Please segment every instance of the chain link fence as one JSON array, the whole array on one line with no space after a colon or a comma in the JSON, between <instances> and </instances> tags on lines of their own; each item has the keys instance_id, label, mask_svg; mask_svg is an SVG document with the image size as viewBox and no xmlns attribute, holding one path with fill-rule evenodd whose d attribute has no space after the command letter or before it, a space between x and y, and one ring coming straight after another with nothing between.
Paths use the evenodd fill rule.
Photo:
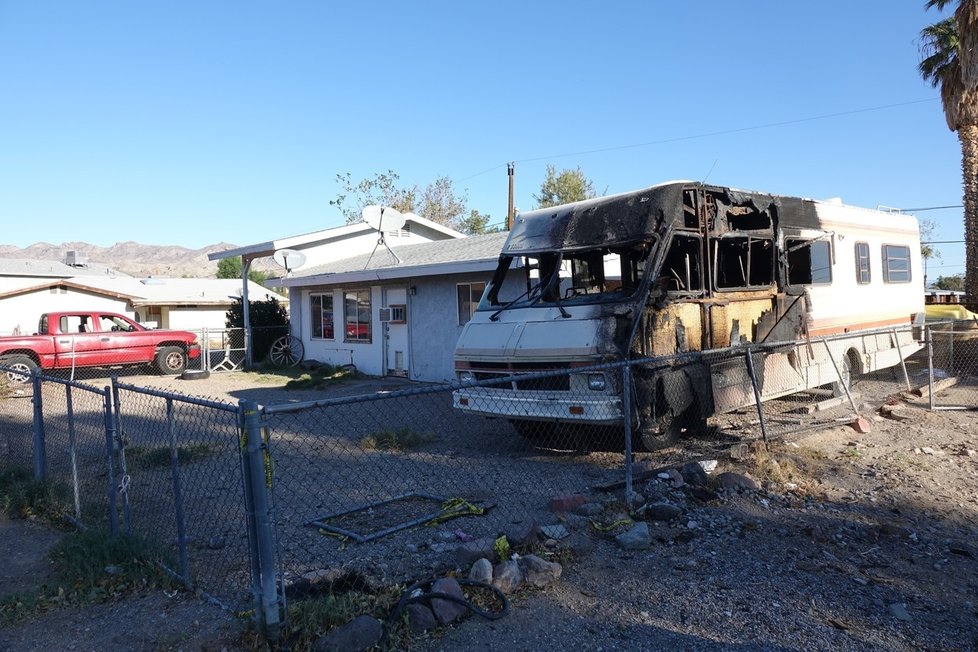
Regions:
<instances>
[{"instance_id":1,"label":"chain link fence","mask_svg":"<svg viewBox=\"0 0 978 652\"><path fill-rule=\"evenodd\" d=\"M976 406L978 399L973 393L978 331L940 324L927 329L891 329L784 343L746 344L732 349L528 373L523 369L485 370L461 383L416 386L399 391L260 406L249 401L223 402L139 387L115 379L103 388L35 374L24 395L5 394L1 402L3 466L30 465L36 473L74 488L73 519L150 537L172 553L167 565L175 575L232 609L252 608L267 634L274 636L284 619L285 587L309 571L340 567L388 583L403 583L460 562L460 546L494 541L501 533L516 544L542 528L557 538L564 522L551 508L565 497L585 494L598 501L614 497L626 511L642 481L666 466L720 458L725 452L758 439L790 439L794 433L828 425L850 423L901 397L933 396L937 407ZM951 377L957 383L935 386Z\"/></svg>"},{"instance_id":2,"label":"chain link fence","mask_svg":"<svg viewBox=\"0 0 978 652\"><path fill-rule=\"evenodd\" d=\"M928 330L929 373L927 377L928 385L927 396L931 409L974 409L978 404L978 322L971 320L954 320L932 325Z\"/></svg>"},{"instance_id":3,"label":"chain link fence","mask_svg":"<svg viewBox=\"0 0 978 652\"><path fill-rule=\"evenodd\" d=\"M47 375L72 381L107 380L113 376L130 377L148 374L176 376L186 372L225 372L243 370L246 358L245 333L244 328L200 328L173 332L185 334L181 337L166 338L150 331L132 332L111 321L111 317L103 316L104 323L84 327L87 332L77 332L82 326L75 316L62 318L67 321L64 327L73 331L49 337L42 343L26 341L5 350L0 356L0 365L21 372L18 376L7 381L27 383L31 371L38 369ZM274 343L288 333L288 326L254 327L251 334L255 363L265 362ZM149 338L139 342L136 338Z\"/></svg>"}]
</instances>

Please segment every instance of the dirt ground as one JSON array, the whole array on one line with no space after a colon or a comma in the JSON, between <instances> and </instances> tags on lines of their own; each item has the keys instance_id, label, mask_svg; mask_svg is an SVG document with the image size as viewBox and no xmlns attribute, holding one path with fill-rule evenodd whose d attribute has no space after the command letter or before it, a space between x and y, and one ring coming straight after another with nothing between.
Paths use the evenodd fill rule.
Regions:
<instances>
[{"instance_id":1,"label":"dirt ground","mask_svg":"<svg viewBox=\"0 0 978 652\"><path fill-rule=\"evenodd\" d=\"M640 492L682 505L685 514L672 524L651 524L653 545L647 550L622 551L608 535L590 532L594 549L567 561L560 583L550 589L517 595L509 616L491 623L474 618L416 641L418 650L644 649L897 650L978 650L978 519L978 421L967 410L927 411L925 402L902 403L892 418L879 414L885 398L869 392L859 407L871 430L862 434L844 423L793 435L760 458L735 459L712 444L698 454L694 442L681 455L674 450L643 457L647 469L694 457L713 456L720 470L750 472L764 484L759 491L729 492L704 501L653 476L636 485ZM188 596L154 592L82 609L55 610L0 630L0 649L155 650L246 650L242 623L217 607ZM9 593L52 580L45 552L60 535L34 523L0 523L0 592ZM146 384L215 397L279 391L273 381L230 373L204 382L145 377ZM958 399L978 406L978 390L958 389ZM352 384L336 390L347 395L375 388L370 383Z\"/></svg>"}]
</instances>

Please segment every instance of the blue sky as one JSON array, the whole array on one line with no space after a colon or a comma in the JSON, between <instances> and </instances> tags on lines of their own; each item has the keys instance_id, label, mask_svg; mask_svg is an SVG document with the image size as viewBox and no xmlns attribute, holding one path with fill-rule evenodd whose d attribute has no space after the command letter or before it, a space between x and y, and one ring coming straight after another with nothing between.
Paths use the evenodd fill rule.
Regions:
<instances>
[{"instance_id":1,"label":"blue sky","mask_svg":"<svg viewBox=\"0 0 978 652\"><path fill-rule=\"evenodd\" d=\"M547 166L582 168L600 194L624 191L671 179L706 179L711 183L813 198L841 197L847 204L912 208L961 204L960 146L946 126L937 92L917 75L919 30L942 17L919 1L729 2L381 2L44 2L0 0L0 244L82 241L105 246L124 240L195 248L222 241L241 245L340 225L335 174L349 172L357 180L391 169L406 183L423 185L445 174L467 193L469 206L502 221L507 203L506 161L516 161L516 205L531 209ZM961 208L918 213L936 221L935 240L961 240ZM944 260L930 262L929 278L964 271L961 245L939 245Z\"/></svg>"}]
</instances>

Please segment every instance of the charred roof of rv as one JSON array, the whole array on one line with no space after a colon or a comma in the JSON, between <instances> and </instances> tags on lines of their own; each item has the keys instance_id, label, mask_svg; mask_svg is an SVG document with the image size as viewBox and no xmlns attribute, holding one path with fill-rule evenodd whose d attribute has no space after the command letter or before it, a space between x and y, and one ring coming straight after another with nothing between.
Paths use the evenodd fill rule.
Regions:
<instances>
[{"instance_id":1,"label":"charred roof of rv","mask_svg":"<svg viewBox=\"0 0 978 652\"><path fill-rule=\"evenodd\" d=\"M792 225L815 228L819 224L813 201L707 185L696 182L669 182L639 190L526 212L519 214L501 253L514 256L557 250L568 251L593 248L597 245L609 247L626 246L664 234L669 227L694 228L697 217L684 207L684 193L699 190L709 193L720 205L741 207L759 215L767 215L769 228L775 228L784 208L791 204Z\"/></svg>"}]
</instances>

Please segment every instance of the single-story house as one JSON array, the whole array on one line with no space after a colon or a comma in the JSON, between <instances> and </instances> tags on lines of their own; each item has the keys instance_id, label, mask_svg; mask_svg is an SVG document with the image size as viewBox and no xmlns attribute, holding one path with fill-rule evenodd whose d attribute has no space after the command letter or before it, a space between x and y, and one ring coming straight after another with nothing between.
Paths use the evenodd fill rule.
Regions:
<instances>
[{"instance_id":1,"label":"single-story house","mask_svg":"<svg viewBox=\"0 0 978 652\"><path fill-rule=\"evenodd\" d=\"M454 379L453 349L464 325L470 318L496 265L507 232L392 248L395 255L385 251L352 257L301 270L278 282L289 289L292 334L302 340L306 358L337 365L354 364L359 371L372 375L396 375L423 381L443 381Z\"/></svg>"},{"instance_id":2,"label":"single-story house","mask_svg":"<svg viewBox=\"0 0 978 652\"><path fill-rule=\"evenodd\" d=\"M241 281L234 279L168 278L135 278L101 266L73 266L51 261L9 260L0 260L0 335L29 334L35 332L41 313L64 310L92 309L116 312L159 328L187 329L191 330L224 328L227 309L242 295ZM287 305L287 298L250 281L249 290L253 299L271 297Z\"/></svg>"},{"instance_id":3,"label":"single-story house","mask_svg":"<svg viewBox=\"0 0 978 652\"><path fill-rule=\"evenodd\" d=\"M208 254L210 261L240 256L242 260L242 279L246 278L252 262L257 259L273 257L277 252L297 252L302 256L290 255L288 259L291 268L283 271L285 278L275 281L278 286L295 287L286 281L307 276L309 272L339 260L357 258L357 264L361 270L370 265L379 265L393 259L391 252L413 245L436 242L441 243L466 238L465 234L412 214L406 214L404 224L395 229L380 232L364 222L348 224L307 234L287 237ZM246 302L251 298L247 286L242 285L242 295ZM251 349L246 351L246 365L251 363ZM368 373L383 373L379 364L376 372L363 369ZM349 353L342 364L352 363ZM297 322L293 317L293 327L298 333ZM246 323L251 322L246 312ZM297 259L304 261L299 265Z\"/></svg>"}]
</instances>

